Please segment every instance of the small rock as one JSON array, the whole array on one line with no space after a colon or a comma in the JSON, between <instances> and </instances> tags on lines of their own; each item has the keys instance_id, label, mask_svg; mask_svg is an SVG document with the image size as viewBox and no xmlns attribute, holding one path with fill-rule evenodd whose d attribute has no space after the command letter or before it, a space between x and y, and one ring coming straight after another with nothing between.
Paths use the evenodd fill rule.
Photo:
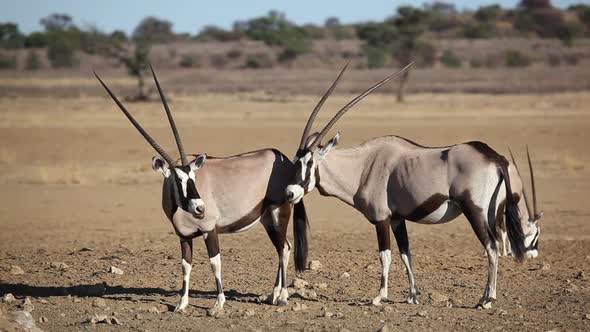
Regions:
<instances>
[{"instance_id":1,"label":"small rock","mask_svg":"<svg viewBox=\"0 0 590 332\"><path fill-rule=\"evenodd\" d=\"M253 309L249 309L245 311L244 314L245 317L251 317L255 315L256 313Z\"/></svg>"},{"instance_id":2,"label":"small rock","mask_svg":"<svg viewBox=\"0 0 590 332\"><path fill-rule=\"evenodd\" d=\"M122 325L122 322L116 317L112 316L111 318L110 316L110 323L114 325Z\"/></svg>"},{"instance_id":3,"label":"small rock","mask_svg":"<svg viewBox=\"0 0 590 332\"><path fill-rule=\"evenodd\" d=\"M8 293L4 295L2 299L4 303L11 303L15 301L16 300L12 293Z\"/></svg>"},{"instance_id":4,"label":"small rock","mask_svg":"<svg viewBox=\"0 0 590 332\"><path fill-rule=\"evenodd\" d=\"M547 263L543 262L541 265L541 270L550 270L551 267L549 263Z\"/></svg>"},{"instance_id":5,"label":"small rock","mask_svg":"<svg viewBox=\"0 0 590 332\"><path fill-rule=\"evenodd\" d=\"M75 297L72 301L72 302L77 303L81 302L81 299L77 297Z\"/></svg>"},{"instance_id":6,"label":"small rock","mask_svg":"<svg viewBox=\"0 0 590 332\"><path fill-rule=\"evenodd\" d=\"M160 313L167 312L169 309L167 305L161 303L156 306L156 307Z\"/></svg>"},{"instance_id":7,"label":"small rock","mask_svg":"<svg viewBox=\"0 0 590 332\"><path fill-rule=\"evenodd\" d=\"M507 314L509 313L505 310L501 309L498 311L498 315L503 316L509 315Z\"/></svg>"},{"instance_id":8,"label":"small rock","mask_svg":"<svg viewBox=\"0 0 590 332\"><path fill-rule=\"evenodd\" d=\"M81 252L91 252L95 250L96 249L88 247L84 247L79 250Z\"/></svg>"},{"instance_id":9,"label":"small rock","mask_svg":"<svg viewBox=\"0 0 590 332\"><path fill-rule=\"evenodd\" d=\"M112 274L121 275L125 274L123 270L118 268L114 266L110 266L108 272Z\"/></svg>"},{"instance_id":10,"label":"small rock","mask_svg":"<svg viewBox=\"0 0 590 332\"><path fill-rule=\"evenodd\" d=\"M104 299L100 298L97 298L93 301L92 306L97 307L106 307L106 301Z\"/></svg>"},{"instance_id":11,"label":"small rock","mask_svg":"<svg viewBox=\"0 0 590 332\"><path fill-rule=\"evenodd\" d=\"M308 286L309 284L308 282L302 279L296 278L293 281L292 286L297 289L302 289Z\"/></svg>"},{"instance_id":12,"label":"small rock","mask_svg":"<svg viewBox=\"0 0 590 332\"><path fill-rule=\"evenodd\" d=\"M586 320L590 320L590 313L589 313L584 316Z\"/></svg>"},{"instance_id":13,"label":"small rock","mask_svg":"<svg viewBox=\"0 0 590 332\"><path fill-rule=\"evenodd\" d=\"M434 292L433 292L429 294L430 299L434 302L436 303L440 303L442 302L446 303L449 299L446 295L440 293Z\"/></svg>"},{"instance_id":14,"label":"small rock","mask_svg":"<svg viewBox=\"0 0 590 332\"><path fill-rule=\"evenodd\" d=\"M317 294L314 290L310 290L306 292L307 297L311 299L317 299Z\"/></svg>"},{"instance_id":15,"label":"small rock","mask_svg":"<svg viewBox=\"0 0 590 332\"><path fill-rule=\"evenodd\" d=\"M296 312L300 311L307 310L307 306L305 304L301 304L297 302L295 302L295 304L292 308L292 310Z\"/></svg>"},{"instance_id":16,"label":"small rock","mask_svg":"<svg viewBox=\"0 0 590 332\"><path fill-rule=\"evenodd\" d=\"M48 322L48 318L44 316L42 316L39 318L39 322L42 323L46 323Z\"/></svg>"},{"instance_id":17,"label":"small rock","mask_svg":"<svg viewBox=\"0 0 590 332\"><path fill-rule=\"evenodd\" d=\"M382 327L378 329L378 332L389 332L389 329L387 325L383 325Z\"/></svg>"},{"instance_id":18,"label":"small rock","mask_svg":"<svg viewBox=\"0 0 590 332\"><path fill-rule=\"evenodd\" d=\"M341 312L337 312L335 316L338 318L340 318L344 317L344 314Z\"/></svg>"},{"instance_id":19,"label":"small rock","mask_svg":"<svg viewBox=\"0 0 590 332\"><path fill-rule=\"evenodd\" d=\"M584 271L578 271L575 276L575 278L583 280L587 279L586 278Z\"/></svg>"},{"instance_id":20,"label":"small rock","mask_svg":"<svg viewBox=\"0 0 590 332\"><path fill-rule=\"evenodd\" d=\"M96 314L91 317L87 318L85 322L88 323L92 324L105 323L110 324L110 320L108 316L103 314Z\"/></svg>"},{"instance_id":21,"label":"small rock","mask_svg":"<svg viewBox=\"0 0 590 332\"><path fill-rule=\"evenodd\" d=\"M39 302L43 304L47 304L48 302L48 301L44 299L40 299Z\"/></svg>"},{"instance_id":22,"label":"small rock","mask_svg":"<svg viewBox=\"0 0 590 332\"><path fill-rule=\"evenodd\" d=\"M65 313L60 313L60 317L65 317L66 316Z\"/></svg>"},{"instance_id":23,"label":"small rock","mask_svg":"<svg viewBox=\"0 0 590 332\"><path fill-rule=\"evenodd\" d=\"M11 312L12 317L14 321L15 322L22 327L23 330L33 332L37 332L41 331L42 332L42 330L37 327L35 323L35 321L30 313L25 311L13 311L15 312Z\"/></svg>"},{"instance_id":24,"label":"small rock","mask_svg":"<svg viewBox=\"0 0 590 332\"><path fill-rule=\"evenodd\" d=\"M418 311L417 316L422 317L427 317L427 311L423 311L425 310L419 312Z\"/></svg>"},{"instance_id":25,"label":"small rock","mask_svg":"<svg viewBox=\"0 0 590 332\"><path fill-rule=\"evenodd\" d=\"M63 262L51 262L50 265L50 267L58 270L64 270L68 268L68 265Z\"/></svg>"},{"instance_id":26,"label":"small rock","mask_svg":"<svg viewBox=\"0 0 590 332\"><path fill-rule=\"evenodd\" d=\"M343 278L349 278L350 276L351 275L347 272L343 272L345 273L342 273L340 277Z\"/></svg>"},{"instance_id":27,"label":"small rock","mask_svg":"<svg viewBox=\"0 0 590 332\"><path fill-rule=\"evenodd\" d=\"M328 287L327 283L318 283L320 284L316 284L315 287L316 288L321 289L319 290L324 290L328 288Z\"/></svg>"},{"instance_id":28,"label":"small rock","mask_svg":"<svg viewBox=\"0 0 590 332\"><path fill-rule=\"evenodd\" d=\"M142 317L140 313L137 313L134 318L137 319L142 319Z\"/></svg>"},{"instance_id":29,"label":"small rock","mask_svg":"<svg viewBox=\"0 0 590 332\"><path fill-rule=\"evenodd\" d=\"M9 273L13 275L24 275L25 273L23 269L18 266L14 265L13 264L10 268Z\"/></svg>"},{"instance_id":30,"label":"small rock","mask_svg":"<svg viewBox=\"0 0 590 332\"><path fill-rule=\"evenodd\" d=\"M345 328L342 328L338 331L341 332L351 332L351 331Z\"/></svg>"},{"instance_id":31,"label":"small rock","mask_svg":"<svg viewBox=\"0 0 590 332\"><path fill-rule=\"evenodd\" d=\"M328 311L326 307L322 307L320 311L320 315L321 317L325 317L330 318L334 316L334 314Z\"/></svg>"},{"instance_id":32,"label":"small rock","mask_svg":"<svg viewBox=\"0 0 590 332\"><path fill-rule=\"evenodd\" d=\"M321 262L318 260L313 260L309 262L308 268L311 270L319 270L322 266Z\"/></svg>"},{"instance_id":33,"label":"small rock","mask_svg":"<svg viewBox=\"0 0 590 332\"><path fill-rule=\"evenodd\" d=\"M28 297L26 297L20 306L21 309L22 307L22 310L30 313L31 312L34 310L34 306L30 298Z\"/></svg>"},{"instance_id":34,"label":"small rock","mask_svg":"<svg viewBox=\"0 0 590 332\"><path fill-rule=\"evenodd\" d=\"M368 270L373 270L375 267L375 265L371 264L367 264L369 265L366 265L365 269Z\"/></svg>"},{"instance_id":35,"label":"small rock","mask_svg":"<svg viewBox=\"0 0 590 332\"><path fill-rule=\"evenodd\" d=\"M285 308L284 307L280 307L276 309L276 312L281 313L285 312Z\"/></svg>"}]
</instances>

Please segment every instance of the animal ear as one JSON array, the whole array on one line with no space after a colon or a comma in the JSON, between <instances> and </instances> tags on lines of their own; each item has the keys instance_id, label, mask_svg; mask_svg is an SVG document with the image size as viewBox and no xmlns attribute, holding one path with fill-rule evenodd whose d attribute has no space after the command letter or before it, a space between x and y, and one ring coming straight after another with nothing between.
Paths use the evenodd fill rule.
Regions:
<instances>
[{"instance_id":1,"label":"animal ear","mask_svg":"<svg viewBox=\"0 0 590 332\"><path fill-rule=\"evenodd\" d=\"M193 170L193 171L201 168L205 162L207 158L207 155L205 154L201 154L197 156L195 160L193 160L190 164L191 170Z\"/></svg>"},{"instance_id":2,"label":"animal ear","mask_svg":"<svg viewBox=\"0 0 590 332\"><path fill-rule=\"evenodd\" d=\"M170 173L169 167L167 163L160 157L156 156L152 158L152 167L154 171L160 172L162 173L164 177L168 177Z\"/></svg>"},{"instance_id":3,"label":"animal ear","mask_svg":"<svg viewBox=\"0 0 590 332\"><path fill-rule=\"evenodd\" d=\"M340 133L338 131L333 138L329 140L327 144L321 147L319 151L320 156L323 157L335 147L338 145L340 137Z\"/></svg>"}]
</instances>

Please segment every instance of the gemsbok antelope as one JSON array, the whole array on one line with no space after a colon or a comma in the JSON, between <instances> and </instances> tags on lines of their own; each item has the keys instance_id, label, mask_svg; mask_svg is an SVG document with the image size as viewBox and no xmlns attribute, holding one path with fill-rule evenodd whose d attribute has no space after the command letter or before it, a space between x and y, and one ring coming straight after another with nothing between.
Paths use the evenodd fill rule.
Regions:
<instances>
[{"instance_id":1,"label":"gemsbok antelope","mask_svg":"<svg viewBox=\"0 0 590 332\"><path fill-rule=\"evenodd\" d=\"M533 201L533 210L531 210L530 203L516 162L512 152L509 148L509 151L512 161L509 168L510 175L512 180L513 192L522 193L522 199L518 201L520 211L527 214L520 215L522 220L528 220L530 227L537 229L534 236L525 238L526 254L527 258L535 258L539 255L538 248L538 242L541 231L538 221L543 217L543 211L538 212L537 204L537 200L534 173L530 156L528 145L526 150L531 182ZM501 241L500 244L501 250L500 252L502 256L507 256L512 254L510 244L507 240L507 233L505 220L500 213L496 225L499 232Z\"/></svg>"},{"instance_id":2,"label":"gemsbok antelope","mask_svg":"<svg viewBox=\"0 0 590 332\"><path fill-rule=\"evenodd\" d=\"M486 250L489 264L487 285L478 306L489 309L496 296L496 284L498 260L495 226L498 216L505 213L508 238L518 261L524 260L527 245L538 240L539 227L529 221L528 216L519 214L519 201L523 195L521 187L513 191L508 161L483 142L470 142L444 147L425 147L404 138L393 136L378 137L353 148L334 150L340 139L339 132L323 146L320 142L336 122L349 108L344 108L333 117L320 132L309 135L309 131L316 114L312 112L300 141L305 142L300 148L295 159L296 173L286 191L289 202L296 203L316 187L321 195L337 197L363 214L376 228L381 266L381 282L379 294L372 302L375 306L388 297L388 276L391 259L389 226L393 231L409 281L409 295L406 302L417 304L418 291L413 273L406 224L406 220L424 224L438 224L451 221L462 213L466 216L478 238Z\"/></svg>"},{"instance_id":3,"label":"gemsbok antelope","mask_svg":"<svg viewBox=\"0 0 590 332\"><path fill-rule=\"evenodd\" d=\"M284 195L287 187L296 170L293 163L282 153L274 149L265 149L225 158L212 158L205 155L194 155L195 159L189 162L184 152L184 148L164 94L152 67L153 76L176 141L180 155L181 166L177 164L136 121L110 89L95 72L97 78L120 109L148 142L162 157L153 157L152 167L164 176L162 207L180 240L182 257L183 281L180 300L174 311L185 310L189 300L188 292L192 259L192 239L202 235L204 239L217 287L217 302L208 312L213 315L223 308L225 300L221 279L221 261L218 242L218 234L239 232L250 228L258 222L262 223L279 256L279 266L273 291L269 298L270 303L278 305L286 305L288 300L287 281L287 267L292 246L286 237L287 228L291 212L291 204ZM308 245L306 232L308 222L303 202L299 200L294 206L294 251L295 267L298 272L305 269ZM404 69L381 81L350 102L346 107L350 108L375 89L401 73ZM337 84L348 64L347 64L316 106L313 113L318 111Z\"/></svg>"},{"instance_id":4,"label":"gemsbok antelope","mask_svg":"<svg viewBox=\"0 0 590 332\"><path fill-rule=\"evenodd\" d=\"M263 225L279 256L279 266L273 291L268 301L277 305L286 305L288 297L287 286L287 267L292 246L286 236L292 206L284 197L285 189L294 173L294 165L284 154L274 149L264 149L225 158L216 158L208 157L204 154L194 156L193 161L188 159L164 94L155 73L152 68L153 77L173 132L180 155L181 166L177 164L137 122L105 83L94 73L102 85L117 105L129 120L161 157L153 157L152 168L163 175L162 207L180 240L182 259L183 280L180 300L174 311L182 311L188 306L193 244L193 238L203 236L214 275L217 289L217 300L208 313L213 315L222 309L225 302L221 274L221 260L217 234L234 233L247 230L259 222ZM294 207L294 258L297 271L305 269L307 252L307 218L303 202L298 202Z\"/></svg>"}]
</instances>

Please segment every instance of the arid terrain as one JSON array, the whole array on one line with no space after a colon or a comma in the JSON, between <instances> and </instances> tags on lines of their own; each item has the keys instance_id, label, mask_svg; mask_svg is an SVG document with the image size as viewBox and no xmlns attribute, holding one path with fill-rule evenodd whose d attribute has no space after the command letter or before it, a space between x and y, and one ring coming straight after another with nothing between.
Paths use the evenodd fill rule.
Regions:
<instances>
[{"instance_id":1,"label":"arid terrain","mask_svg":"<svg viewBox=\"0 0 590 332\"><path fill-rule=\"evenodd\" d=\"M87 330L264 330L277 329L305 331L376 330L386 325L390 330L458 330L569 331L590 329L590 206L587 201L590 190L590 92L576 92L548 94L417 94L408 96L407 103L398 105L392 93L372 95L342 119L336 127L342 134L341 147L352 146L379 135L397 134L426 145L444 145L480 139L506 155L510 146L521 165L525 181L530 185L526 164L525 145L529 145L535 167L540 208L544 210L538 258L518 264L511 258L500 258L497 300L489 310L474 309L486 284L487 258L464 217L437 227L408 223L417 282L422 291L419 305L406 304L407 278L394 245L388 301L378 308L369 303L378 292L380 273L375 230L359 213L334 198L322 197L315 192L305 198L310 222L310 260L319 260L322 266L298 276L309 283L305 290L290 289L291 298L287 308L258 303L258 298L271 292L278 263L275 252L262 227L220 238L224 287L228 300L222 317L208 317L205 310L213 305L215 284L202 239L196 240L189 305L185 313L172 313L182 281L178 240L161 210L161 176L150 169L153 151L116 108L92 78L79 76L72 81L47 77L24 79L1 77L2 94L0 108L0 295L13 294L16 300L0 305L12 312L29 296L37 326L46 331ZM254 92L196 94L177 77L164 77L163 86L173 85L170 103L189 152L225 156L272 146L291 156L296 149L303 126L319 95L315 86L327 87L332 74L312 80L313 92L277 94ZM173 139L160 103L128 103L135 116L170 151L174 151ZM316 124L323 123L358 90L344 84L344 88L328 101ZM114 315L122 325L86 323L96 314ZM130 91L133 81L105 74L119 91ZM53 88L63 91L84 89L90 92L66 97L52 95ZM28 95L24 89L32 85L47 92ZM122 275L109 273L111 265L124 271ZM290 283L296 276L291 264L288 275Z\"/></svg>"}]
</instances>

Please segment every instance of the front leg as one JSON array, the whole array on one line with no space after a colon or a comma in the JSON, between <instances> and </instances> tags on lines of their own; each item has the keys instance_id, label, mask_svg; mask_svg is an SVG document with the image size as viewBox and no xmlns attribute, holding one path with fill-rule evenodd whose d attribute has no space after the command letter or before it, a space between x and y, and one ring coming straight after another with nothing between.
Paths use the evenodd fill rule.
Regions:
<instances>
[{"instance_id":1,"label":"front leg","mask_svg":"<svg viewBox=\"0 0 590 332\"><path fill-rule=\"evenodd\" d=\"M389 222L381 222L375 224L378 241L380 261L381 263L381 281L379 294L372 300L372 304L376 306L381 305L381 300L387 300L388 296L388 277L391 261L390 233L389 228Z\"/></svg>"},{"instance_id":2,"label":"front leg","mask_svg":"<svg viewBox=\"0 0 590 332\"><path fill-rule=\"evenodd\" d=\"M417 296L420 295L420 292L416 285L415 279L412 267L411 256L408 237L407 232L406 223L404 219L399 219L397 220L392 220L391 225L398 247L401 259L406 269L409 285L409 295L407 299L407 303L412 304L418 304Z\"/></svg>"},{"instance_id":3,"label":"front leg","mask_svg":"<svg viewBox=\"0 0 590 332\"><path fill-rule=\"evenodd\" d=\"M192 239L181 239L180 241L182 256L182 261L181 261L183 273L183 280L181 292L180 291L181 296L180 300L178 304L173 311L177 312L182 311L188 306L189 300L190 275L192 268L192 256L193 244Z\"/></svg>"},{"instance_id":4,"label":"front leg","mask_svg":"<svg viewBox=\"0 0 590 332\"><path fill-rule=\"evenodd\" d=\"M204 234L205 243L210 261L211 267L214 274L216 283L217 291L217 299L214 306L208 312L209 315L214 316L223 310L223 306L225 302L225 298L222 286L221 275L221 260L219 248L218 237L216 230L212 231Z\"/></svg>"}]
</instances>

